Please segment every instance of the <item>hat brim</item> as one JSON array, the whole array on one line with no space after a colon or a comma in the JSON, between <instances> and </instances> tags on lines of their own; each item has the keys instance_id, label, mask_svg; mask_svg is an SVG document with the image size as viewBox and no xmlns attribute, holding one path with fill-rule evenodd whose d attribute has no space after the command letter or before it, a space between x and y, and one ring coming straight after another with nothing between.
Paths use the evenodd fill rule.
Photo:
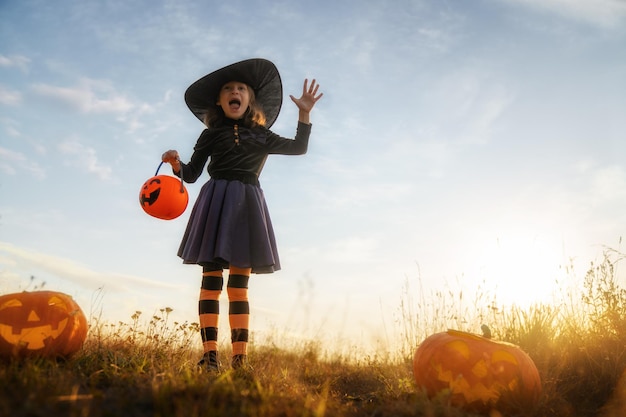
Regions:
<instances>
[{"instance_id":1,"label":"hat brim","mask_svg":"<svg viewBox=\"0 0 626 417\"><path fill-rule=\"evenodd\" d=\"M281 78L275 65L270 61L258 58L254 58L235 63L217 70L201 78L192 84L185 92L185 101L190 110L200 121L204 122L204 118L209 108L215 108L221 86L234 80L245 83L254 90L256 101L263 109L266 119L265 126L269 128L276 120L281 109L283 96Z\"/></svg>"}]
</instances>

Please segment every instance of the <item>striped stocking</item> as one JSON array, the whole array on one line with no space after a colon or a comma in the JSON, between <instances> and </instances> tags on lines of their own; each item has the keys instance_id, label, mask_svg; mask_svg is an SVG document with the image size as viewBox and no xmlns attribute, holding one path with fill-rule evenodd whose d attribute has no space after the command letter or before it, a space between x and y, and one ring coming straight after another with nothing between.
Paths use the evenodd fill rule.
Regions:
<instances>
[{"instance_id":1,"label":"striped stocking","mask_svg":"<svg viewBox=\"0 0 626 417\"><path fill-rule=\"evenodd\" d=\"M201 335L204 353L213 352L218 352L217 339L219 315L219 299L222 291L223 283L223 279L222 270L208 270L208 268L203 268L203 276L199 302L199 314Z\"/></svg>"},{"instance_id":2,"label":"striped stocking","mask_svg":"<svg viewBox=\"0 0 626 417\"><path fill-rule=\"evenodd\" d=\"M229 299L229 321L231 329L231 337L233 354L233 358L239 360L247 354L247 348L248 340L250 311L248 297L248 282L251 272L251 268L239 268L231 266L227 286L227 291Z\"/></svg>"}]
</instances>

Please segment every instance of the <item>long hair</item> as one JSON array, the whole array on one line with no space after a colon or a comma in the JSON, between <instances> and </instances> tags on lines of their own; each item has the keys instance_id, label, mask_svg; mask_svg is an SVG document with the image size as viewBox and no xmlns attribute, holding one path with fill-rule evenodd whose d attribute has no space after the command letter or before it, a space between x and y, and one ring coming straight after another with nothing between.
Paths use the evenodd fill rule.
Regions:
<instances>
[{"instance_id":1,"label":"long hair","mask_svg":"<svg viewBox=\"0 0 626 417\"><path fill-rule=\"evenodd\" d=\"M244 115L243 120L243 125L250 128L261 126L265 126L266 122L265 114L261 106L256 101L254 90L250 86L246 84L249 94L250 99L249 106ZM210 107L205 114L203 121L208 128L222 126L226 117L223 109L219 106L215 105Z\"/></svg>"}]
</instances>

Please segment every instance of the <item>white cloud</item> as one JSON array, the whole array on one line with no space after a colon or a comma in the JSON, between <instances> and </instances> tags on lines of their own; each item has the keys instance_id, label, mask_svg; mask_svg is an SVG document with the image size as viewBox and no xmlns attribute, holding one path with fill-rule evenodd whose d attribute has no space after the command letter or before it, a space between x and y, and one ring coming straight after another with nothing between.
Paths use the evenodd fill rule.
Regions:
<instances>
[{"instance_id":1,"label":"white cloud","mask_svg":"<svg viewBox=\"0 0 626 417\"><path fill-rule=\"evenodd\" d=\"M104 165L99 162L95 149L86 146L73 139L69 139L59 144L58 147L62 154L72 156L76 156L78 157L71 160L71 163L76 165L88 172L97 175L100 179L105 180L111 179L112 167Z\"/></svg>"},{"instance_id":2,"label":"white cloud","mask_svg":"<svg viewBox=\"0 0 626 417\"><path fill-rule=\"evenodd\" d=\"M144 103L144 104L137 106L136 111L128 114L123 114L118 117L118 121L124 123L127 127L127 133L132 133L140 130L146 126L142 121L146 115L154 113L156 107L160 107L163 103L158 103L154 106L149 105Z\"/></svg>"},{"instance_id":3,"label":"white cloud","mask_svg":"<svg viewBox=\"0 0 626 417\"><path fill-rule=\"evenodd\" d=\"M31 87L35 93L52 101L76 110L84 114L107 115L114 115L117 121L127 126L127 133L133 133L145 127L144 119L146 115L154 114L160 108L167 104L171 98L171 92L166 92L163 100L155 103L148 103L134 100L129 98L124 94L118 91L107 81L83 78L79 81L78 85L71 87L62 87L46 84L36 84Z\"/></svg>"},{"instance_id":4,"label":"white cloud","mask_svg":"<svg viewBox=\"0 0 626 417\"><path fill-rule=\"evenodd\" d=\"M103 113L123 114L127 113L136 108L136 105L123 95L117 92L110 86L108 82L88 79L82 79L77 87L61 87L44 84L35 84L32 88L34 92L40 95L63 103L84 113L104 114Z\"/></svg>"},{"instance_id":5,"label":"white cloud","mask_svg":"<svg viewBox=\"0 0 626 417\"><path fill-rule=\"evenodd\" d=\"M30 59L26 57L20 55L6 56L0 54L0 67L17 67L23 71L27 70L30 63Z\"/></svg>"},{"instance_id":6,"label":"white cloud","mask_svg":"<svg viewBox=\"0 0 626 417\"><path fill-rule=\"evenodd\" d=\"M28 172L36 178L41 179L45 178L45 171L35 162L29 159L23 154L6 148L0 147L0 172L13 176L18 174L18 167L21 172Z\"/></svg>"},{"instance_id":7,"label":"white cloud","mask_svg":"<svg viewBox=\"0 0 626 417\"><path fill-rule=\"evenodd\" d=\"M146 288L176 288L176 285L159 282L136 276L114 273L94 271L83 265L73 260L54 256L18 247L9 243L0 241L0 251L3 255L0 259L0 265L4 266L3 274L11 273L11 269L23 269L27 270L38 269L77 284L84 288L93 289L104 286L108 289L118 291L127 291L129 286L137 285Z\"/></svg>"},{"instance_id":8,"label":"white cloud","mask_svg":"<svg viewBox=\"0 0 626 417\"><path fill-rule=\"evenodd\" d=\"M11 90L1 85L0 86L0 103L3 104L12 106L16 105L20 103L22 98L20 92L13 90Z\"/></svg>"},{"instance_id":9,"label":"white cloud","mask_svg":"<svg viewBox=\"0 0 626 417\"><path fill-rule=\"evenodd\" d=\"M424 95L424 108L417 111L424 113L429 126L424 129L433 140L472 145L485 145L492 141L500 119L509 109L515 98L515 91L497 75L491 74L489 70L480 67L476 69L464 69L441 75L440 79Z\"/></svg>"},{"instance_id":10,"label":"white cloud","mask_svg":"<svg viewBox=\"0 0 626 417\"><path fill-rule=\"evenodd\" d=\"M21 133L19 129L17 128L17 124L14 120L2 118L1 120L0 118L0 124L3 128L6 134L11 137L16 138L20 137Z\"/></svg>"}]
</instances>

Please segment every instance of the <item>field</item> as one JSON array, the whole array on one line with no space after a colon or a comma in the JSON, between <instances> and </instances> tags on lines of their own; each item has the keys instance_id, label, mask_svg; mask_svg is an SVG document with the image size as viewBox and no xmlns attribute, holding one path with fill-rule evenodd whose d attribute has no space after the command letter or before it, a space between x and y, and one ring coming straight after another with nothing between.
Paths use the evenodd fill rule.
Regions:
<instances>
[{"instance_id":1,"label":"field","mask_svg":"<svg viewBox=\"0 0 626 417\"><path fill-rule=\"evenodd\" d=\"M462 301L462 294L438 293L431 298L422 295L416 302L408 288L399 308L402 319L399 325L400 342L397 349L367 357L329 353L313 341L283 346L276 341L250 347L251 370L232 370L226 365L220 374L210 374L196 369L199 351L189 346L197 346L198 324L169 322L170 309L164 308L146 322L138 311L127 323L108 324L92 317L90 331L83 349L73 357L64 361L36 359L0 363L0 416L73 416L80 417L119 416L129 417L160 416L334 416L466 416L471 415L449 405L444 395L429 400L416 386L412 374L412 353L426 335L451 327L476 332L482 323L488 323L494 338L516 344L529 354L539 369L543 385L543 395L538 405L523 407L508 415L552 417L626 416L626 381L621 379L626 366L626 291L618 284L617 267L624 254L609 250L598 264L591 264L578 292L564 294L560 303L533 306L526 309L514 307L502 308L486 297L477 299L467 308ZM492 411L490 417L503 416L498 411ZM229 357L225 346L223 357Z\"/></svg>"}]
</instances>

